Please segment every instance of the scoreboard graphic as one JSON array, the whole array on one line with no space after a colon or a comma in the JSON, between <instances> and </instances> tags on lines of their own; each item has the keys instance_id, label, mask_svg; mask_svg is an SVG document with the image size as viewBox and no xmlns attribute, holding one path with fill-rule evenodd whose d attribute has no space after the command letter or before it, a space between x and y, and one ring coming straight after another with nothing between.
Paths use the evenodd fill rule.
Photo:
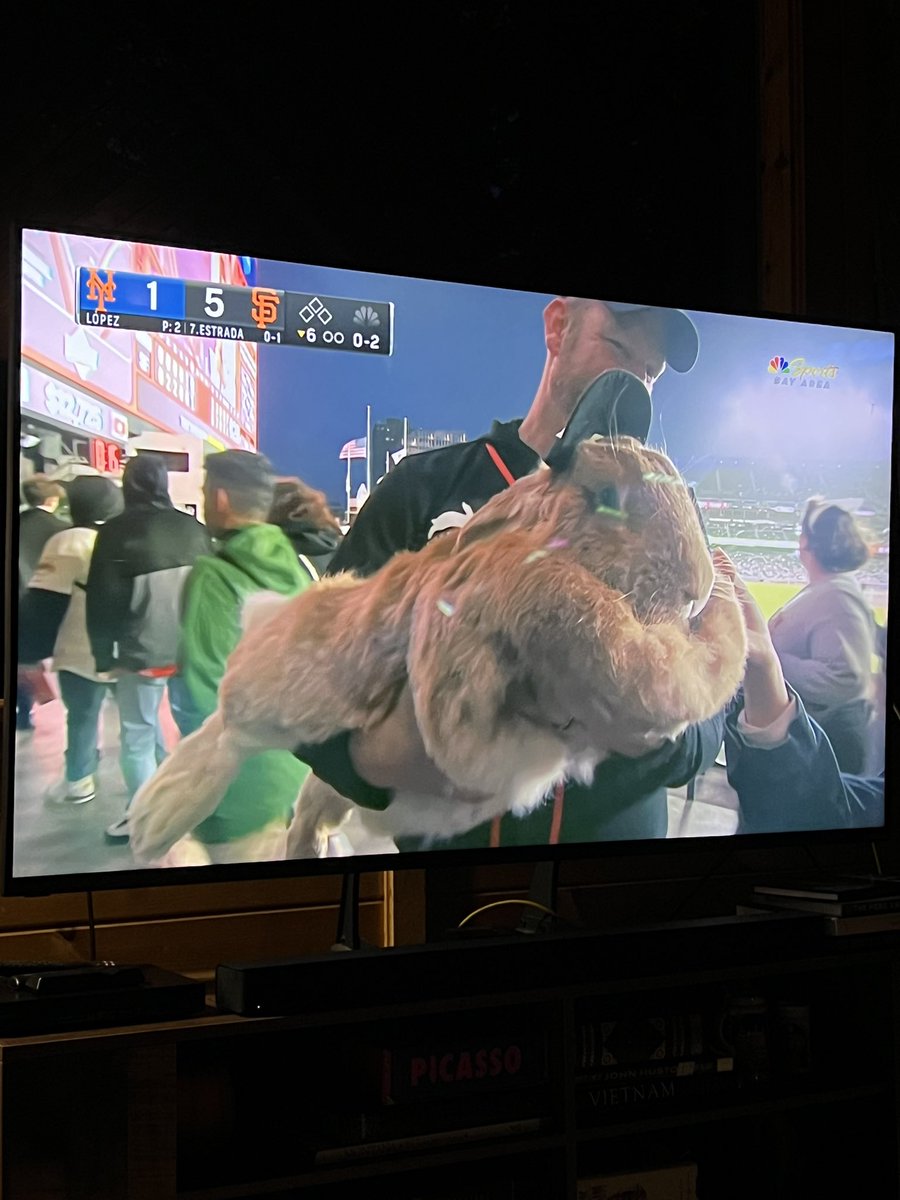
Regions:
<instances>
[{"instance_id":1,"label":"scoreboard graphic","mask_svg":"<svg viewBox=\"0 0 900 1200\"><path fill-rule=\"evenodd\" d=\"M80 266L78 270L78 323L91 327L150 331L164 334L355 352L365 355L391 355L393 350L393 302L324 296L278 290L262 286L239 286L196 282L155 275L144 275L118 270Z\"/></svg>"}]
</instances>

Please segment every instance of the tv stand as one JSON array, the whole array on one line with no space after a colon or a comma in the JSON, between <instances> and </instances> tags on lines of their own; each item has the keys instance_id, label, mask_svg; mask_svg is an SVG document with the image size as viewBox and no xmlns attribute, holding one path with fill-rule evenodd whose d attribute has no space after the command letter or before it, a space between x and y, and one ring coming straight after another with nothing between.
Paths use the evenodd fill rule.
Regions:
<instances>
[{"instance_id":1,"label":"tv stand","mask_svg":"<svg viewBox=\"0 0 900 1200\"><path fill-rule=\"evenodd\" d=\"M372 945L363 941L360 933L359 910L360 888L360 873L353 871L342 876L342 888L339 908L336 940L331 947L332 951L358 951L362 949L375 949Z\"/></svg>"},{"instance_id":2,"label":"tv stand","mask_svg":"<svg viewBox=\"0 0 900 1200\"><path fill-rule=\"evenodd\" d=\"M295 1195L342 1200L349 1195L386 1194L401 1200L576 1200L580 1184L624 1169L694 1163L700 1195L740 1200L769 1196L816 1200L823 1196L900 1195L900 1025L900 933L828 938L819 919L789 915L774 918L708 919L609 935L579 933L440 947L341 954L291 964L308 1006L294 1015L216 1013L172 1022L0 1040L0 1129L4 1200L152 1200L228 1200ZM677 1056L693 1056L676 1032L693 1013L726 1014L735 1070L675 1083L653 1075L652 1044L636 1041L651 1084L593 1076L605 1022L653 1020L678 1040ZM797 1043L779 1017L806 1016L809 1038ZM760 1004L769 1012L764 1073L760 1072Z\"/></svg>"},{"instance_id":3,"label":"tv stand","mask_svg":"<svg viewBox=\"0 0 900 1200\"><path fill-rule=\"evenodd\" d=\"M550 932L558 923L557 907L558 887L558 863L554 860L537 862L534 867L528 900L524 907L516 932L528 935Z\"/></svg>"}]
</instances>

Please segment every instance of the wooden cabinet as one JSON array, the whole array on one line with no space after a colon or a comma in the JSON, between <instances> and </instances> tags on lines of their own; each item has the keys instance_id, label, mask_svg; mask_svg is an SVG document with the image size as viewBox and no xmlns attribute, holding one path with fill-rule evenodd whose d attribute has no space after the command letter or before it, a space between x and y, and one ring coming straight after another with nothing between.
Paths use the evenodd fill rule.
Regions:
<instances>
[{"instance_id":1,"label":"wooden cabinet","mask_svg":"<svg viewBox=\"0 0 900 1200\"><path fill-rule=\"evenodd\" d=\"M505 986L486 994L461 971L457 988L408 990L401 1002L369 1008L358 994L333 1011L260 1019L213 1012L191 1020L0 1040L2 1096L2 1195L5 1200L244 1200L255 1197L332 1199L389 1194L397 1200L574 1200L578 1181L629 1168L694 1163L700 1200L898 1193L897 1002L898 936L833 938L806 918L769 945L759 931L742 946L744 927L679 926L660 969L642 958L640 933L624 953L623 942L591 935L556 955L551 937L509 955L515 967ZM710 1055L732 1064L717 1081L682 1084L691 1072L663 1074L666 1061L699 1062Z\"/></svg>"}]
</instances>

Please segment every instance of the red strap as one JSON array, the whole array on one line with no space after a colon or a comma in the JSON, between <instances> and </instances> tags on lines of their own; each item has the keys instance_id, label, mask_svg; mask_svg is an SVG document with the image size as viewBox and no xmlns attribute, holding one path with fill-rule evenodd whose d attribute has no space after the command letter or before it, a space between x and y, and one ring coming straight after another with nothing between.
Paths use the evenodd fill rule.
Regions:
<instances>
[{"instance_id":1,"label":"red strap","mask_svg":"<svg viewBox=\"0 0 900 1200\"><path fill-rule=\"evenodd\" d=\"M565 793L565 783L560 783L555 786L553 794L553 807L548 844L554 845L559 843L562 825ZM490 848L498 848L501 844L501 826L502 818L498 816L492 822L489 843Z\"/></svg>"},{"instance_id":2,"label":"red strap","mask_svg":"<svg viewBox=\"0 0 900 1200\"><path fill-rule=\"evenodd\" d=\"M563 809L565 794L565 787L564 783L559 783L554 787L553 800L553 809L551 821L551 827L549 839L549 844L558 844L560 838L563 816Z\"/></svg>"},{"instance_id":3,"label":"red strap","mask_svg":"<svg viewBox=\"0 0 900 1200\"><path fill-rule=\"evenodd\" d=\"M485 442L487 451L506 483L510 486L515 482L515 478L510 471L502 459L499 453L493 445Z\"/></svg>"},{"instance_id":4,"label":"red strap","mask_svg":"<svg viewBox=\"0 0 900 1200\"><path fill-rule=\"evenodd\" d=\"M558 844L562 825L565 789L564 784L560 783L554 789L550 834L548 840L549 844ZM498 470L506 482L510 486L516 481L493 444L485 443L487 451ZM489 845L492 849L501 846L501 817L497 817L492 821Z\"/></svg>"}]
</instances>

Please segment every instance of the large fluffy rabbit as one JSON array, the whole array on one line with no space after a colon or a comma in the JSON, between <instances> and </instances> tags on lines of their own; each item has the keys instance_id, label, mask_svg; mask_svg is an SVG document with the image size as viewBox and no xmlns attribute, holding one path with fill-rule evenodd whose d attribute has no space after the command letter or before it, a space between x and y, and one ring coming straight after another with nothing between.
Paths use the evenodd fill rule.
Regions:
<instances>
[{"instance_id":1,"label":"large fluffy rabbit","mask_svg":"<svg viewBox=\"0 0 900 1200\"><path fill-rule=\"evenodd\" d=\"M457 788L488 797L479 803L399 793L384 812L362 812L312 777L301 792L290 840L290 854L319 854L323 834L349 816L388 847L394 835L417 834L438 842L504 812L528 813L565 777L586 781L609 750L633 752L713 715L730 699L740 682L747 646L741 611L726 581L716 588L711 556L689 492L669 458L627 436L583 441L563 471L539 470L490 500L461 530L438 536L421 551L400 553L367 580L345 575L323 580L246 632L228 663L216 711L199 731L182 741L136 797L130 809L131 843L138 858L154 859L213 811L246 757L263 750L320 742L343 730L370 727L390 711L408 681L424 745L436 765Z\"/></svg>"}]
</instances>

